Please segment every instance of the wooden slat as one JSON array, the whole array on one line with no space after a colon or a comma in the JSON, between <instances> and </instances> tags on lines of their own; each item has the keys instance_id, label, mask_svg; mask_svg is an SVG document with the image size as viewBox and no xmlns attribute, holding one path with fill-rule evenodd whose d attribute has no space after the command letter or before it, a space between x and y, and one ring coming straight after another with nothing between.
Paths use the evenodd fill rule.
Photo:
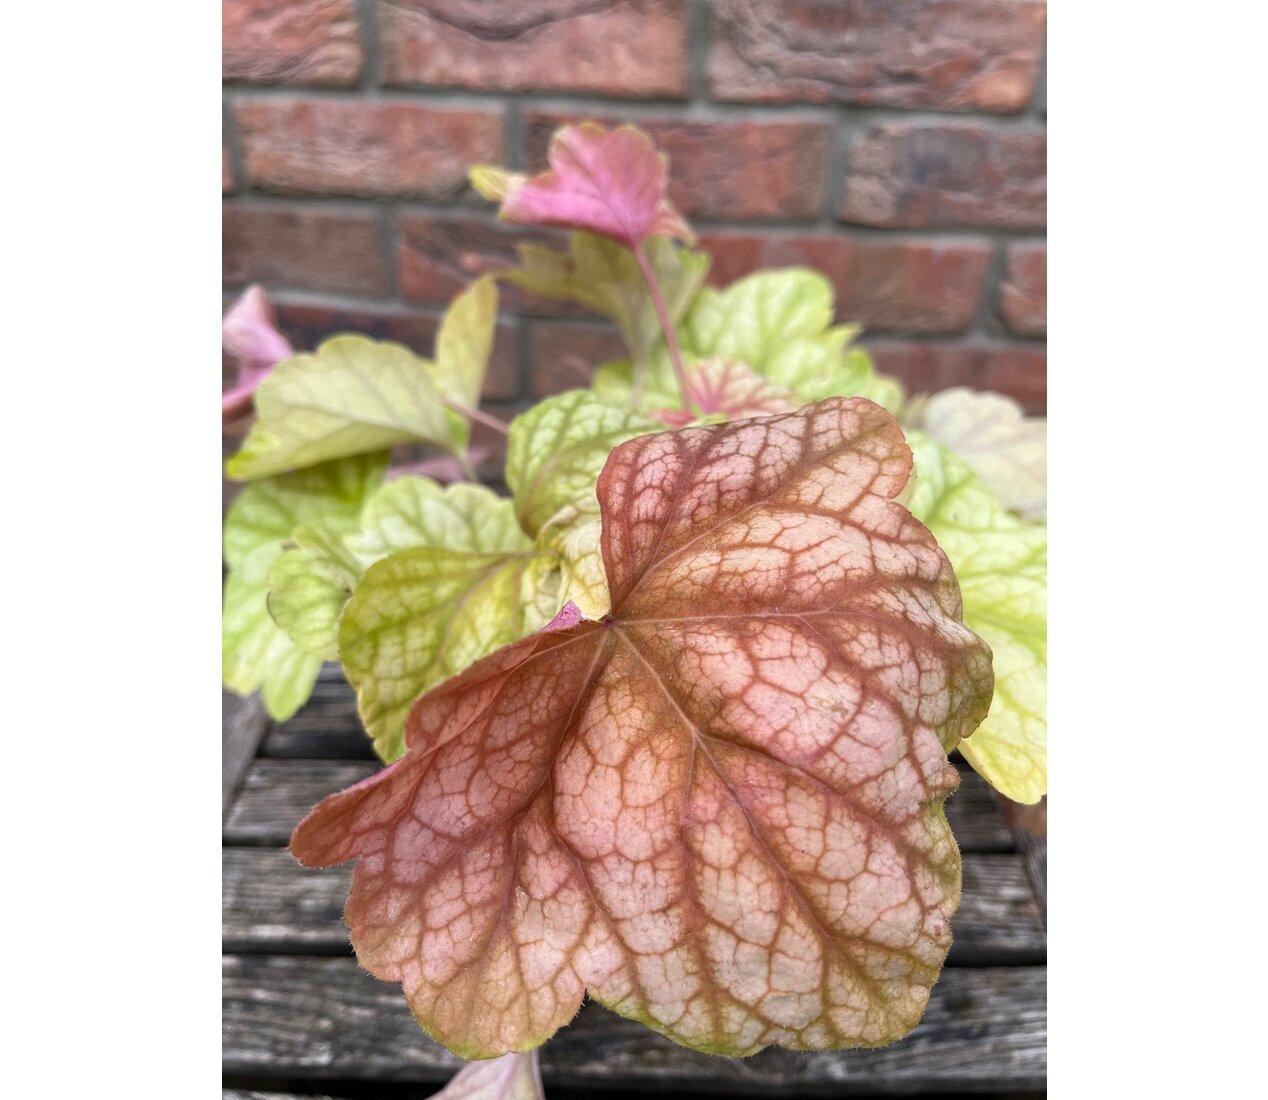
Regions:
<instances>
[{"instance_id":1,"label":"wooden slat","mask_svg":"<svg viewBox=\"0 0 1268 1100\"><path fill-rule=\"evenodd\" d=\"M363 780L378 768L374 763L313 760L262 760L257 760L248 773L241 792L230 812L224 830L225 843L264 846L285 846L295 826L317 802L329 794ZM962 773L960 788L947 802L947 815L962 852L1012 852L1013 840L987 786L975 773L967 772Z\"/></svg>"},{"instance_id":2,"label":"wooden slat","mask_svg":"<svg viewBox=\"0 0 1268 1100\"><path fill-rule=\"evenodd\" d=\"M1026 864L1034 893L1042 916L1046 919L1047 867L1047 797L1032 805L1021 805L1004 801L1005 820L1011 827L1016 845Z\"/></svg>"},{"instance_id":3,"label":"wooden slat","mask_svg":"<svg viewBox=\"0 0 1268 1100\"><path fill-rule=\"evenodd\" d=\"M223 852L223 935L225 952L238 953L349 954L351 949L341 913L351 880L351 865L321 869L304 869L284 850L273 848L226 848ZM1046 956L1045 935L1020 856L972 854L965 857L962 902L953 923L954 941L949 961L955 965L987 966L1042 962Z\"/></svg>"},{"instance_id":4,"label":"wooden slat","mask_svg":"<svg viewBox=\"0 0 1268 1100\"><path fill-rule=\"evenodd\" d=\"M261 755L278 758L362 760L373 761L375 757L370 741L357 714L355 694L337 664L326 664L322 669L312 695L303 708L287 722L270 728L260 748Z\"/></svg>"},{"instance_id":5,"label":"wooden slat","mask_svg":"<svg viewBox=\"0 0 1268 1100\"><path fill-rule=\"evenodd\" d=\"M222 689L222 814L227 814L230 805L237 793L244 777L256 754L267 725L267 719L260 698L255 695L244 698Z\"/></svg>"},{"instance_id":6,"label":"wooden slat","mask_svg":"<svg viewBox=\"0 0 1268 1100\"><path fill-rule=\"evenodd\" d=\"M1014 830L1014 837L1028 872L1028 878L1042 919L1046 921L1046 872L1047 836L1036 836L1022 830Z\"/></svg>"},{"instance_id":7,"label":"wooden slat","mask_svg":"<svg viewBox=\"0 0 1268 1100\"><path fill-rule=\"evenodd\" d=\"M798 1052L770 1049L748 1059L714 1058L686 1050L637 1023L625 1021L592 1002L541 1050L546 1085L652 1088L673 1086L724 1095L908 1093L921 1089L939 1091L1041 1088L1046 1074L1046 969L1039 967L946 970L934 990L924 1020L907 1039L876 1051ZM420 1032L396 986L377 981L349 958L227 956L224 966L223 1050L226 1073L254 1077L437 1082L453 1074L459 1060Z\"/></svg>"},{"instance_id":8,"label":"wooden slat","mask_svg":"<svg viewBox=\"0 0 1268 1100\"><path fill-rule=\"evenodd\" d=\"M285 1093L250 1091L245 1091L233 1089L224 1089L222 1095L222 1100L333 1100L329 1097L307 1095L302 1097L291 1093Z\"/></svg>"}]
</instances>

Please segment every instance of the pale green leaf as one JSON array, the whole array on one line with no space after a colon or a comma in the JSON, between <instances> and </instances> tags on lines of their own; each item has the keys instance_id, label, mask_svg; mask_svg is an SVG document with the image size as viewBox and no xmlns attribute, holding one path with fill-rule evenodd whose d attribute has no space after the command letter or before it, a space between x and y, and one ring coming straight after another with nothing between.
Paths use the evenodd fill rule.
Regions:
<instances>
[{"instance_id":1,"label":"pale green leaf","mask_svg":"<svg viewBox=\"0 0 1268 1100\"><path fill-rule=\"evenodd\" d=\"M445 408L432 365L399 344L343 334L327 340L312 354L299 355L278 365L255 393L257 420L238 453L229 460L226 469L233 478L251 479L305 467L330 459L384 449L404 441L422 441L445 447L455 446L455 415Z\"/></svg>"},{"instance_id":2,"label":"pale green leaf","mask_svg":"<svg viewBox=\"0 0 1268 1100\"><path fill-rule=\"evenodd\" d=\"M528 549L531 543L518 526L512 502L484 487L460 482L444 488L426 477L408 476L387 482L370 497L361 516L361 531L348 542L363 567L398 550L428 546L472 553L513 553Z\"/></svg>"},{"instance_id":3,"label":"pale green leaf","mask_svg":"<svg viewBox=\"0 0 1268 1100\"><path fill-rule=\"evenodd\" d=\"M764 374L768 362L782 346L793 340L822 337L828 332L834 317L833 291L825 277L809 269L787 268L757 272L737 280L723 290L709 288L702 292L684 323L683 340L698 353L738 358ZM838 349L855 330L845 329Z\"/></svg>"},{"instance_id":4,"label":"pale green leaf","mask_svg":"<svg viewBox=\"0 0 1268 1100\"><path fill-rule=\"evenodd\" d=\"M1016 401L997 393L976 391L963 387L955 387L914 402L904 418L964 460L1003 505L1030 519L1043 520L1046 510L1046 419L1026 416Z\"/></svg>"},{"instance_id":5,"label":"pale green leaf","mask_svg":"<svg viewBox=\"0 0 1268 1100\"><path fill-rule=\"evenodd\" d=\"M287 541L298 527L333 522L351 529L356 523L367 497L382 480L388 461L387 452L334 461L252 483L241 490L228 510L224 524L224 555L226 563L232 568L261 546Z\"/></svg>"},{"instance_id":6,"label":"pale green leaf","mask_svg":"<svg viewBox=\"0 0 1268 1100\"><path fill-rule=\"evenodd\" d=\"M529 550L531 543L518 527L511 503L483 487L462 483L445 488L425 477L410 476L390 481L372 494L361 509L359 526L298 527L290 536L294 546L284 552L269 574L269 609L275 621L306 651L332 659L337 656L338 623L343 610L365 568L395 551L430 546L471 553L514 553Z\"/></svg>"},{"instance_id":7,"label":"pale green leaf","mask_svg":"<svg viewBox=\"0 0 1268 1100\"><path fill-rule=\"evenodd\" d=\"M866 396L892 411L902 403L902 389L896 380L876 376L870 358L860 349L848 347L860 331L857 325L833 326L834 307L833 287L821 274L801 267L758 272L735 281L723 290L704 289L683 322L684 348L697 357L719 356L739 359L773 382L793 391L804 403L832 396Z\"/></svg>"},{"instance_id":8,"label":"pale green leaf","mask_svg":"<svg viewBox=\"0 0 1268 1100\"><path fill-rule=\"evenodd\" d=\"M402 754L404 721L413 700L433 685L541 624L531 615L531 569L537 556L532 550L515 554L477 554L429 547L396 552L367 569L345 609L340 623L339 650L346 675L357 689L359 712L379 754L389 762Z\"/></svg>"},{"instance_id":9,"label":"pale green leaf","mask_svg":"<svg viewBox=\"0 0 1268 1100\"><path fill-rule=\"evenodd\" d=\"M953 565L964 600L964 622L992 647L996 684L989 715L977 731L958 746L968 761L1000 792L1016 802L1034 803L1047 791L1046 730L1046 528L1017 519L1002 506L963 460L918 431L907 434L915 457L915 476L906 506L928 526Z\"/></svg>"},{"instance_id":10,"label":"pale green leaf","mask_svg":"<svg viewBox=\"0 0 1268 1100\"><path fill-rule=\"evenodd\" d=\"M361 531L346 539L347 548L366 569L340 617L338 649L347 676L357 690L360 714L381 755L392 760L399 753L404 717L415 696L497 647L545 624L558 608L559 582L555 554L537 549L520 528L511 502L478 485L458 484L443 488L429 479L415 476L388 482L371 497L361 514Z\"/></svg>"},{"instance_id":11,"label":"pale green leaf","mask_svg":"<svg viewBox=\"0 0 1268 1100\"><path fill-rule=\"evenodd\" d=\"M560 576L556 600L559 607L571 599L585 618L597 620L610 611L610 595L600 547L601 523L597 499L591 493L591 500L581 499L565 506L548 521L538 536L538 546L555 553Z\"/></svg>"},{"instance_id":12,"label":"pale green leaf","mask_svg":"<svg viewBox=\"0 0 1268 1100\"><path fill-rule=\"evenodd\" d=\"M282 552L268 574L268 610L275 623L282 628L294 643L307 653L329 661L337 658L337 633L339 618L357 578L325 555L298 545Z\"/></svg>"},{"instance_id":13,"label":"pale green leaf","mask_svg":"<svg viewBox=\"0 0 1268 1100\"><path fill-rule=\"evenodd\" d=\"M444 314L436 340L434 377L442 394L468 407L479 406L495 335L498 301L496 285L492 276L484 276L477 280L453 301ZM469 423L457 416L458 434L456 450L465 448L469 434Z\"/></svg>"},{"instance_id":14,"label":"pale green leaf","mask_svg":"<svg viewBox=\"0 0 1268 1100\"><path fill-rule=\"evenodd\" d=\"M613 319L634 360L645 363L664 338L643 276L630 250L612 240L585 232L570 234L568 254L537 245L523 245L519 247L520 265L502 276L518 287L540 296L575 302ZM662 293L671 323L676 325L701 288L710 266L709 255L679 247L666 237L649 238L645 248Z\"/></svg>"},{"instance_id":15,"label":"pale green leaf","mask_svg":"<svg viewBox=\"0 0 1268 1100\"><path fill-rule=\"evenodd\" d=\"M610 405L631 408L636 406L638 411L648 415L659 409L678 409L683 407L682 396L668 351L662 346L653 353L647 362L643 373L640 397L636 404L634 400L635 367L631 359L618 360L600 366L593 375L591 388L594 393ZM689 368L697 362L698 357L689 352L683 351L684 366Z\"/></svg>"},{"instance_id":16,"label":"pale green leaf","mask_svg":"<svg viewBox=\"0 0 1268 1100\"><path fill-rule=\"evenodd\" d=\"M514 497L516 513L524 529L534 535L563 506L588 493L593 494L595 482L611 450L623 441L664 428L641 414L609 403L588 390L574 390L546 399L510 423L505 477Z\"/></svg>"},{"instance_id":17,"label":"pale green leaf","mask_svg":"<svg viewBox=\"0 0 1268 1100\"><path fill-rule=\"evenodd\" d=\"M266 602L268 573L281 552L280 542L262 546L241 560L225 579L222 621L222 677L226 686L244 696L262 688L266 709L277 721L289 718L308 697L322 662L298 647L270 616Z\"/></svg>"},{"instance_id":18,"label":"pale green leaf","mask_svg":"<svg viewBox=\"0 0 1268 1100\"><path fill-rule=\"evenodd\" d=\"M335 461L252 483L241 491L225 518L224 552L229 571L225 584L222 629L222 664L225 685L244 695L261 688L268 713L278 721L290 717L308 697L321 663L321 656L298 645L269 613L269 577L296 533L310 532L312 540L355 529L364 500L381 478L387 462L386 454L373 454Z\"/></svg>"}]
</instances>

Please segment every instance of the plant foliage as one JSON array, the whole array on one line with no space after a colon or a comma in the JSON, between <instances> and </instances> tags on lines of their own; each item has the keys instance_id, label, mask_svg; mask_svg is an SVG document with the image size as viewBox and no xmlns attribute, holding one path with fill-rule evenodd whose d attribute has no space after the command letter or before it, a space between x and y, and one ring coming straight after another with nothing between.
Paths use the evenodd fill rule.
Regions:
<instances>
[{"instance_id":1,"label":"plant foliage","mask_svg":"<svg viewBox=\"0 0 1268 1100\"><path fill-rule=\"evenodd\" d=\"M1004 397L961 389L915 399L875 370L852 325L838 323L831 284L803 267L756 272L721 288L703 286L710 263L668 197L667 163L640 131L585 123L555 135L548 170L532 178L489 166L472 169L472 182L511 222L571 230L561 250L525 244L514 267L475 280L444 314L432 360L396 344L345 334L297 355L276 328L267 297L255 287L225 317L225 345L241 369L223 404L227 427L251 426L227 471L245 484L225 516L224 683L242 693L261 690L270 715L284 720L307 699L322 661L339 660L385 770L324 802L296 829L292 850L308 865L358 860L347 916L358 958L378 976L401 983L421 1024L455 1052L489 1061L462 1071L443 1096L541 1095L533 1049L569 1020L585 994L700 1051L741 1055L771 1044L810 1049L887 1043L917 1023L946 953L961 861L941 807L955 786L954 749L1008 798L1033 803L1046 793L1046 565L1044 425ZM497 279L610 317L629 357L596 367L590 386L544 399L505 426L504 497L474 482L471 436L497 324ZM389 466L389 450L403 444L435 448L454 484Z\"/></svg>"}]
</instances>

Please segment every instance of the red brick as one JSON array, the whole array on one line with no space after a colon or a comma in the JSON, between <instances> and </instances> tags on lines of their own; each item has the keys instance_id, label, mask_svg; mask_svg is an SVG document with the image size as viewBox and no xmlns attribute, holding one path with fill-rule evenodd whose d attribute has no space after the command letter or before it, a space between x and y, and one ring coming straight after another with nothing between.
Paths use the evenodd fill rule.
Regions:
<instances>
[{"instance_id":1,"label":"red brick","mask_svg":"<svg viewBox=\"0 0 1268 1100\"><path fill-rule=\"evenodd\" d=\"M686 215L729 219L768 218L814 219L823 203L830 132L829 123L813 120L785 121L693 121L651 116L627 117L587 115L610 126L631 120L649 133L671 160L671 198ZM575 119L574 115L534 112L528 114L527 145L530 166L544 168L549 138L557 127Z\"/></svg>"},{"instance_id":2,"label":"red brick","mask_svg":"<svg viewBox=\"0 0 1268 1100\"><path fill-rule=\"evenodd\" d=\"M466 169L474 163L503 160L503 108L440 109L417 104L289 97L239 102L233 108L242 146L247 179L253 186L285 193L299 192L432 198L448 198L466 189Z\"/></svg>"},{"instance_id":3,"label":"red brick","mask_svg":"<svg viewBox=\"0 0 1268 1100\"><path fill-rule=\"evenodd\" d=\"M355 0L222 0L222 71L225 79L250 82L334 86L351 86L359 80L363 62Z\"/></svg>"},{"instance_id":4,"label":"red brick","mask_svg":"<svg viewBox=\"0 0 1268 1100\"><path fill-rule=\"evenodd\" d=\"M290 301L277 303L279 326L297 349L312 349L329 336L344 332L353 332L379 339L398 342L429 358L433 356L440 316L397 307L354 306L340 307L301 301ZM516 361L514 328L510 322L502 321L498 323L483 396L493 400L516 400L520 391Z\"/></svg>"},{"instance_id":5,"label":"red brick","mask_svg":"<svg viewBox=\"0 0 1268 1100\"><path fill-rule=\"evenodd\" d=\"M1042 414L1046 409L1046 349L1041 346L1003 346L989 349L981 356L979 388L998 391L1014 398L1029 412Z\"/></svg>"},{"instance_id":6,"label":"red brick","mask_svg":"<svg viewBox=\"0 0 1268 1100\"><path fill-rule=\"evenodd\" d=\"M1008 328L1017 335L1032 336L1046 335L1046 244L1037 242L1021 242L1009 246L1006 258L1006 271L1000 294L1000 312Z\"/></svg>"},{"instance_id":7,"label":"red brick","mask_svg":"<svg viewBox=\"0 0 1268 1100\"><path fill-rule=\"evenodd\" d=\"M991 248L984 242L889 241L861 240L839 235L818 235L721 233L702 236L701 246L714 256L709 282L719 286L760 268L801 265L816 269L830 279L836 289L838 318L861 323L870 330L891 330L930 333L953 333L965 330L973 318L982 290Z\"/></svg>"},{"instance_id":8,"label":"red brick","mask_svg":"<svg viewBox=\"0 0 1268 1100\"><path fill-rule=\"evenodd\" d=\"M383 297L390 288L381 252L379 218L374 212L335 211L297 207L226 205L223 214L223 282L234 286L257 281L269 288L286 287Z\"/></svg>"},{"instance_id":9,"label":"red brick","mask_svg":"<svg viewBox=\"0 0 1268 1100\"><path fill-rule=\"evenodd\" d=\"M560 232L534 230L471 216L433 216L421 214L403 214L398 217L396 255L398 282L403 297L410 301L433 304L447 304L462 288L479 275L517 263L516 244L534 242L560 249L566 248L566 235ZM551 316L585 316L577 307L527 294L503 283L500 287L502 308L512 312Z\"/></svg>"},{"instance_id":10,"label":"red brick","mask_svg":"<svg viewBox=\"0 0 1268 1100\"><path fill-rule=\"evenodd\" d=\"M843 220L884 227L974 227L1043 228L1046 212L1046 136L1042 130L941 123L893 122L873 125L852 143L848 155L841 214Z\"/></svg>"},{"instance_id":11,"label":"red brick","mask_svg":"<svg viewBox=\"0 0 1268 1100\"><path fill-rule=\"evenodd\" d=\"M615 328L611 325L540 320L529 323L529 386L532 397L537 399L570 389L588 386L595 369L604 363L628 357L628 352Z\"/></svg>"},{"instance_id":12,"label":"red brick","mask_svg":"<svg viewBox=\"0 0 1268 1100\"><path fill-rule=\"evenodd\" d=\"M634 97L683 97L688 89L686 3L682 0L544 0L540 3L488 3L481 0L377 0L376 9L383 76L387 85L458 87L480 90L558 90Z\"/></svg>"},{"instance_id":13,"label":"red brick","mask_svg":"<svg viewBox=\"0 0 1268 1100\"><path fill-rule=\"evenodd\" d=\"M1042 413L1046 407L1046 352L1041 348L1011 345L952 344L932 342L865 341L878 369L901 379L910 393L933 392L957 385L1000 391L1016 399L1029 413Z\"/></svg>"},{"instance_id":14,"label":"red brick","mask_svg":"<svg viewBox=\"0 0 1268 1100\"><path fill-rule=\"evenodd\" d=\"M1035 85L1044 37L1045 4L1038 0L852 0L849 4L820 0L715 0L712 6L712 42L708 70L713 94L720 99L761 102L837 102L861 105L1017 112L1028 104Z\"/></svg>"}]
</instances>

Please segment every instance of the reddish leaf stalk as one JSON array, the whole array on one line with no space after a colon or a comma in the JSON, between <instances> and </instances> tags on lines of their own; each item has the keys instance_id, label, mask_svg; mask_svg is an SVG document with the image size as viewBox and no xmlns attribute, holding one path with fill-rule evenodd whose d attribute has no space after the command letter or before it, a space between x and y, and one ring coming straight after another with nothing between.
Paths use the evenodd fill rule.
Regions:
<instances>
[{"instance_id":1,"label":"reddish leaf stalk","mask_svg":"<svg viewBox=\"0 0 1268 1100\"><path fill-rule=\"evenodd\" d=\"M666 304L651 264L644 250L642 242L636 242L633 246L633 254L647 284L653 307L665 338L667 347L673 366L684 409L692 413L696 411L689 395L689 390L681 353L673 326L670 320Z\"/></svg>"},{"instance_id":2,"label":"reddish leaf stalk","mask_svg":"<svg viewBox=\"0 0 1268 1100\"><path fill-rule=\"evenodd\" d=\"M509 434L509 428L506 423L476 407L468 405L445 397L444 403L448 408L505 436Z\"/></svg>"}]
</instances>

